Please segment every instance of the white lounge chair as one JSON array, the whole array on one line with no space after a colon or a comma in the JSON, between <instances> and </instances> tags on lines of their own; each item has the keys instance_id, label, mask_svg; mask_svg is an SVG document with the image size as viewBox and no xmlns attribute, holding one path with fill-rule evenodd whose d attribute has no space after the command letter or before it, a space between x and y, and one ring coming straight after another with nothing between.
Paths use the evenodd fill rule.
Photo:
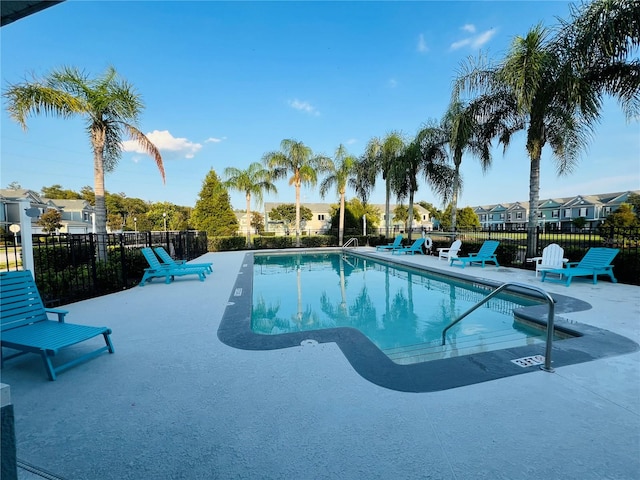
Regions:
<instances>
[{"instance_id":1,"label":"white lounge chair","mask_svg":"<svg viewBox=\"0 0 640 480\"><path fill-rule=\"evenodd\" d=\"M446 248L438 248L438 254L439 260L443 259L448 261L453 258L458 258L458 252L460 251L462 244L461 240L455 240L450 247Z\"/></svg>"},{"instance_id":2,"label":"white lounge chair","mask_svg":"<svg viewBox=\"0 0 640 480\"><path fill-rule=\"evenodd\" d=\"M539 272L544 270L561 269L568 259L564 257L564 249L557 244L553 243L543 249L542 257L535 257L528 260L535 263L535 276L537 277Z\"/></svg>"}]
</instances>

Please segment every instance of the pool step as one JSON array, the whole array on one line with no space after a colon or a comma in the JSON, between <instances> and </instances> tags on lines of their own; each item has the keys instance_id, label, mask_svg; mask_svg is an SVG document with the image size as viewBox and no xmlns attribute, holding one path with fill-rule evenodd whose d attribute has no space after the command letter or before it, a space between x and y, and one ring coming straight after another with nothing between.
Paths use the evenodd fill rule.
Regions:
<instances>
[{"instance_id":1,"label":"pool step","mask_svg":"<svg viewBox=\"0 0 640 480\"><path fill-rule=\"evenodd\" d=\"M524 337L512 331L505 330L501 332L493 332L489 337L485 338L481 335L471 335L453 340L448 337L446 345L442 346L440 341L426 343L386 349L382 351L395 363L405 365L478 353L536 344L543 344L545 340L543 336L539 337Z\"/></svg>"}]
</instances>

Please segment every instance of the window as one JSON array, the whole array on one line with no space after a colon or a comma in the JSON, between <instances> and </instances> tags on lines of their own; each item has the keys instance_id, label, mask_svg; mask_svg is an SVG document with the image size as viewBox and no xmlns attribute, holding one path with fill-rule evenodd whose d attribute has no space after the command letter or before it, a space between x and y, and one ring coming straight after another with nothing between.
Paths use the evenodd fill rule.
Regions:
<instances>
[{"instance_id":1,"label":"window","mask_svg":"<svg viewBox=\"0 0 640 480\"><path fill-rule=\"evenodd\" d=\"M509 213L507 215L507 220L511 221L510 220L512 219L512 215L513 214Z\"/></svg>"},{"instance_id":2,"label":"window","mask_svg":"<svg viewBox=\"0 0 640 480\"><path fill-rule=\"evenodd\" d=\"M516 213L516 219L521 220L523 219L523 212L519 211L517 212Z\"/></svg>"},{"instance_id":3,"label":"window","mask_svg":"<svg viewBox=\"0 0 640 480\"><path fill-rule=\"evenodd\" d=\"M502 220L504 220L505 216L505 214L500 214L499 218Z\"/></svg>"},{"instance_id":4,"label":"window","mask_svg":"<svg viewBox=\"0 0 640 480\"><path fill-rule=\"evenodd\" d=\"M611 214L612 207L608 206L606 206L603 208L603 212L606 216L607 215Z\"/></svg>"},{"instance_id":5,"label":"window","mask_svg":"<svg viewBox=\"0 0 640 480\"><path fill-rule=\"evenodd\" d=\"M579 216L582 217L587 217L588 212L588 208L584 207L581 207L579 210Z\"/></svg>"},{"instance_id":6,"label":"window","mask_svg":"<svg viewBox=\"0 0 640 480\"><path fill-rule=\"evenodd\" d=\"M323 214L318 214L318 220L320 221L324 221L325 219L325 215Z\"/></svg>"},{"instance_id":7,"label":"window","mask_svg":"<svg viewBox=\"0 0 640 480\"><path fill-rule=\"evenodd\" d=\"M552 218L559 218L560 212L559 210L553 210L552 213Z\"/></svg>"},{"instance_id":8,"label":"window","mask_svg":"<svg viewBox=\"0 0 640 480\"><path fill-rule=\"evenodd\" d=\"M565 213L564 214L565 218L572 218L571 209L565 209Z\"/></svg>"}]
</instances>

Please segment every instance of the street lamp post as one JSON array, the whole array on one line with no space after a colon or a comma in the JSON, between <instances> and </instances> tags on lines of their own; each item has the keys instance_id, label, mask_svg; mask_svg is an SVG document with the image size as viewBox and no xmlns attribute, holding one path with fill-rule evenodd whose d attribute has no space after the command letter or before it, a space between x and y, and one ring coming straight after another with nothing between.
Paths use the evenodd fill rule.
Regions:
<instances>
[{"instance_id":1,"label":"street lamp post","mask_svg":"<svg viewBox=\"0 0 640 480\"><path fill-rule=\"evenodd\" d=\"M164 231L167 232L167 213L165 212L163 212L164 227Z\"/></svg>"},{"instance_id":2,"label":"street lamp post","mask_svg":"<svg viewBox=\"0 0 640 480\"><path fill-rule=\"evenodd\" d=\"M134 231L137 235L137 217L134 217Z\"/></svg>"}]
</instances>

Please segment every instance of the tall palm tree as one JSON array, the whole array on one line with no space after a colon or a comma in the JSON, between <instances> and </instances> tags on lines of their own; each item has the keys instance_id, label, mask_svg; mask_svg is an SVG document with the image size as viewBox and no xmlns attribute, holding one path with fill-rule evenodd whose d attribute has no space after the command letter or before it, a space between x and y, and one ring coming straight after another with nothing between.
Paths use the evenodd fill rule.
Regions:
<instances>
[{"instance_id":1,"label":"tall palm tree","mask_svg":"<svg viewBox=\"0 0 640 480\"><path fill-rule=\"evenodd\" d=\"M482 61L475 65L470 61L454 84L453 99L457 101L462 91L479 92L484 103L478 102L480 117L492 123L497 118L507 119L510 126L500 140L506 148L514 130L525 128L527 133L526 147L530 163L529 194L529 213L527 229L527 256L536 256L536 228L538 217L540 162L543 147L550 145L559 175L570 173L577 162L580 151L586 146L588 135L598 116L599 110L592 86L563 63L561 54L548 39L548 31L540 25L534 27L523 37L515 37L505 58L495 67L485 65Z\"/></svg>"},{"instance_id":2,"label":"tall palm tree","mask_svg":"<svg viewBox=\"0 0 640 480\"><path fill-rule=\"evenodd\" d=\"M455 231L456 227L456 217L458 197L462 187L462 181L460 173L460 168L463 156L466 151L479 158L483 172L487 171L491 163L491 139L485 134L483 124L473 105L466 105L455 99L450 105L444 116L442 123L446 135L454 166L454 175L452 180L451 207L451 229Z\"/></svg>"},{"instance_id":3,"label":"tall palm tree","mask_svg":"<svg viewBox=\"0 0 640 480\"><path fill-rule=\"evenodd\" d=\"M354 175L354 167L358 160L349 154L344 146L340 144L336 151L334 160L328 162L328 174L323 180L320 185L320 194L323 199L329 189L335 185L340 199L339 236L338 241L338 245L342 247L344 234L345 200L346 189L349 179Z\"/></svg>"},{"instance_id":4,"label":"tall palm tree","mask_svg":"<svg viewBox=\"0 0 640 480\"><path fill-rule=\"evenodd\" d=\"M390 207L390 200L392 191L394 168L396 161L403 151L404 145L404 141L398 132L391 132L385 136L382 140L376 137L372 138L367 144L363 158L369 172L373 169L382 173L382 177L385 182L385 236L389 238L390 230L390 220L391 216Z\"/></svg>"},{"instance_id":5,"label":"tall palm tree","mask_svg":"<svg viewBox=\"0 0 640 480\"><path fill-rule=\"evenodd\" d=\"M408 196L409 202L408 212L409 240L411 242L411 229L414 217L414 196L419 187L418 180L421 172L426 182L434 192L444 200L448 200L448 192L452 189L453 170L447 165L448 157L445 149L446 139L444 131L439 127L432 125L428 125L419 131L415 138L406 146L395 164L394 181L394 190L400 200Z\"/></svg>"},{"instance_id":6,"label":"tall palm tree","mask_svg":"<svg viewBox=\"0 0 640 480\"><path fill-rule=\"evenodd\" d=\"M277 189L271 181L271 174L259 162L252 162L247 169L243 170L233 167L226 168L224 173L227 178L223 183L225 187L237 190L245 193L246 202L247 236L247 247L251 247L251 201L252 195L256 199L257 207L262 203L263 196L263 192L271 193L269 192L277 193Z\"/></svg>"},{"instance_id":7,"label":"tall palm tree","mask_svg":"<svg viewBox=\"0 0 640 480\"><path fill-rule=\"evenodd\" d=\"M365 208L368 204L370 196L375 186L377 171L375 164L375 158L366 151L365 152L354 165L353 168L354 175L349 178L349 185L354 191L356 195L360 200ZM372 144L370 141L368 147Z\"/></svg>"},{"instance_id":8,"label":"tall palm tree","mask_svg":"<svg viewBox=\"0 0 640 480\"><path fill-rule=\"evenodd\" d=\"M75 68L64 67L52 72L46 77L21 84L10 85L3 95L8 101L8 111L11 117L26 130L26 119L31 115L45 114L65 118L78 116L85 119L93 152L96 229L98 236L98 258L103 261L107 258L105 237L106 231L106 218L104 173L112 171L120 160L122 138L126 136L139 143L148 154L153 157L164 181L165 175L161 154L154 144L136 127L143 105L140 95L136 93L132 85L120 78L113 67L109 67L104 74L94 79Z\"/></svg>"},{"instance_id":9,"label":"tall palm tree","mask_svg":"<svg viewBox=\"0 0 640 480\"><path fill-rule=\"evenodd\" d=\"M323 173L328 167L328 158L323 156L313 155L312 150L301 142L291 139L284 139L281 143L281 151L271 152L266 153L263 157L263 164L272 171L272 180L285 179L290 173L289 184L295 186L296 204L296 220L295 224L296 236L296 246L300 247L300 192L302 184L313 186L317 183L317 177L318 173Z\"/></svg>"}]
</instances>

